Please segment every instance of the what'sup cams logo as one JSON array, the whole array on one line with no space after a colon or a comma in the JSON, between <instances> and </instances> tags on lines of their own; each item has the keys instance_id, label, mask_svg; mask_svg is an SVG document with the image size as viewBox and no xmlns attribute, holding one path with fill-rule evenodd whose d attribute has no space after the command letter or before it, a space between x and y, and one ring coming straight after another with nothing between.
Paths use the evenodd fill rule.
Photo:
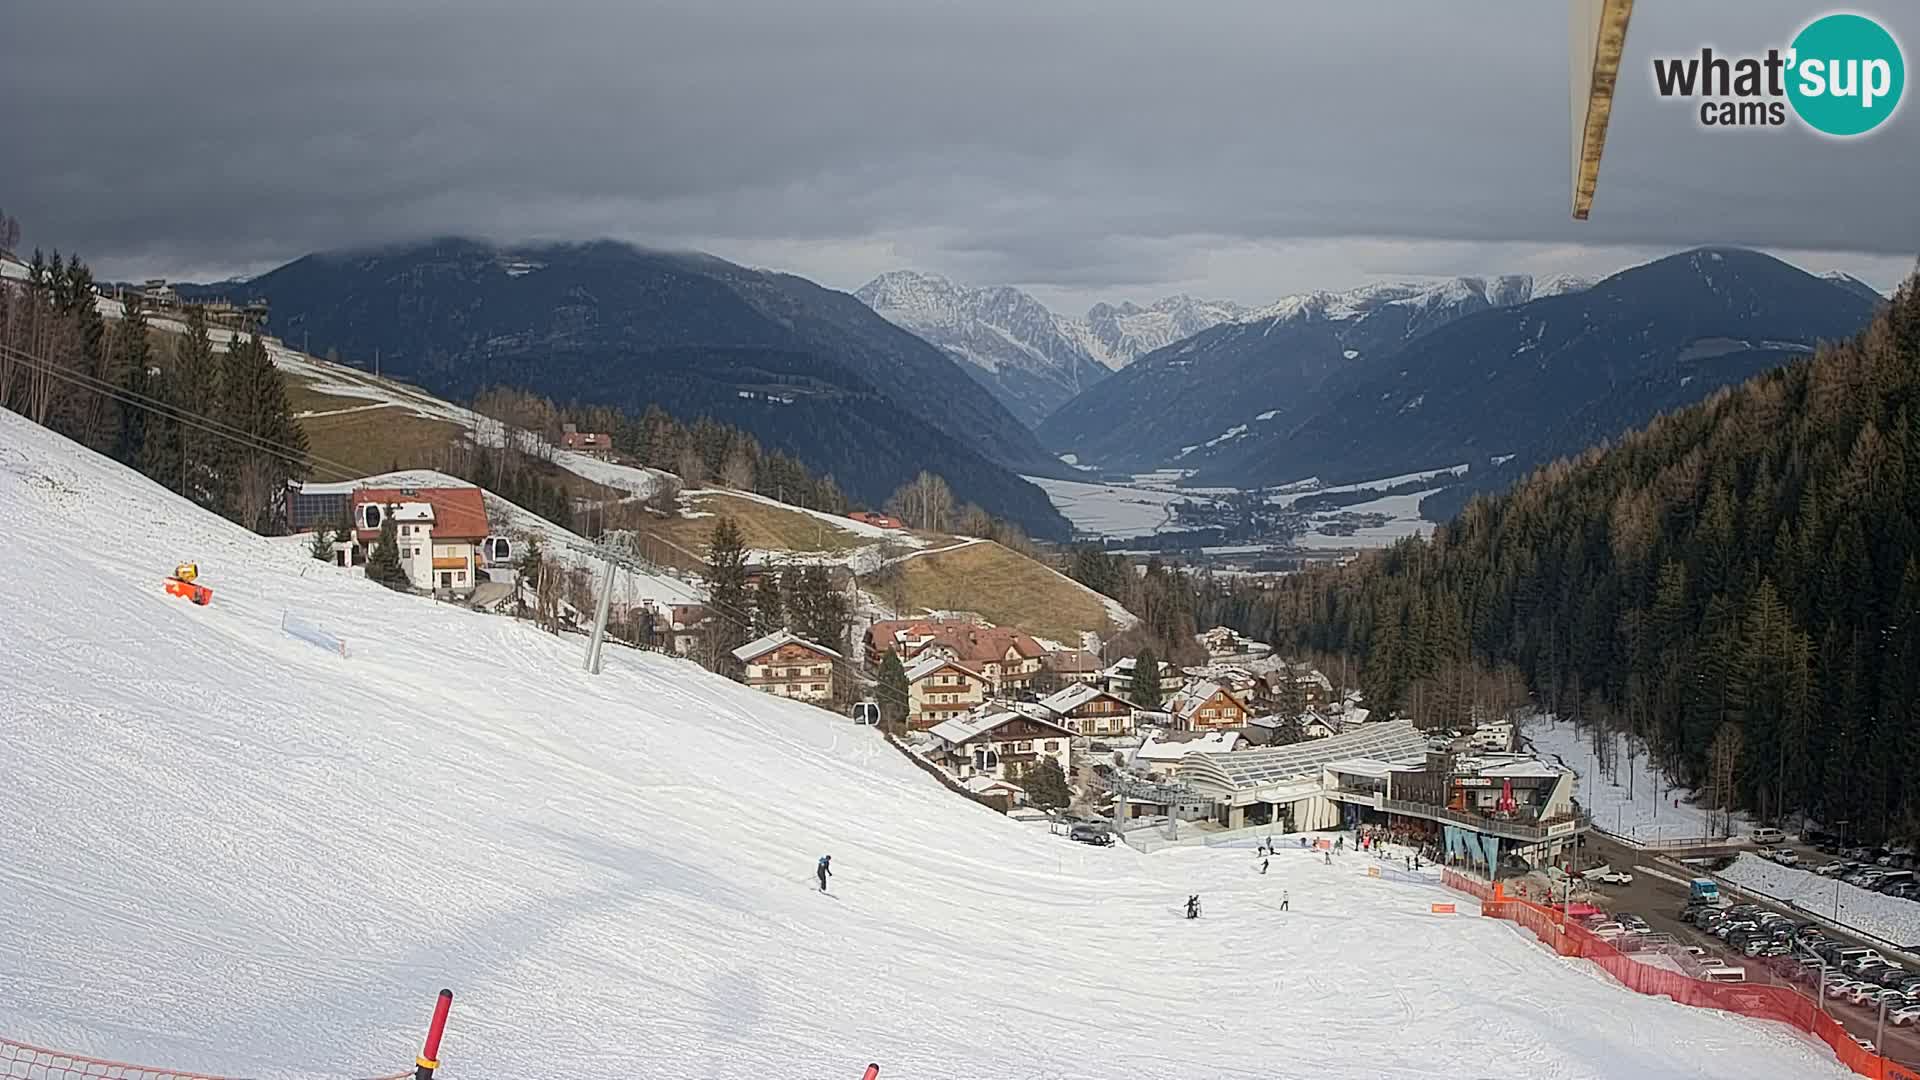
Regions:
<instances>
[{"instance_id":1,"label":"what'sup cams logo","mask_svg":"<svg viewBox=\"0 0 1920 1080\"><path fill-rule=\"evenodd\" d=\"M1815 132L1841 138L1863 135L1883 125L1898 108L1904 88L1904 61L1898 42L1877 21L1855 13L1825 14L1800 29L1786 49L1771 48L1762 56L1723 56L1706 47L1696 56L1654 58L1653 79L1660 97L1697 100L1700 125L1715 128L1778 128L1787 124L1790 113Z\"/></svg>"}]
</instances>

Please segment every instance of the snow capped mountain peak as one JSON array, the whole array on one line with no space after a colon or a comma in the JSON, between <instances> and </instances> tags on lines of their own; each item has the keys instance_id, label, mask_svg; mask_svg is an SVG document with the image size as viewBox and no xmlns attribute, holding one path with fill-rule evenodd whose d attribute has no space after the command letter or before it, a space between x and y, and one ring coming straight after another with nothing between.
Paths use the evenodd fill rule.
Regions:
<instances>
[{"instance_id":1,"label":"snow capped mountain peak","mask_svg":"<svg viewBox=\"0 0 1920 1080\"><path fill-rule=\"evenodd\" d=\"M1330 321L1352 321L1387 306L1402 306L1416 312L1470 308L1515 306L1543 296L1579 291L1591 285L1591 280L1568 275L1537 279L1524 273L1489 277L1468 276L1422 281L1382 281L1339 292L1318 291L1289 295L1239 317L1238 323L1324 319Z\"/></svg>"},{"instance_id":2,"label":"snow capped mountain peak","mask_svg":"<svg viewBox=\"0 0 1920 1080\"><path fill-rule=\"evenodd\" d=\"M964 291L960 286L940 275L909 270L885 272L862 287L855 295L877 312L896 322L895 313L918 319L950 320L957 317Z\"/></svg>"}]
</instances>

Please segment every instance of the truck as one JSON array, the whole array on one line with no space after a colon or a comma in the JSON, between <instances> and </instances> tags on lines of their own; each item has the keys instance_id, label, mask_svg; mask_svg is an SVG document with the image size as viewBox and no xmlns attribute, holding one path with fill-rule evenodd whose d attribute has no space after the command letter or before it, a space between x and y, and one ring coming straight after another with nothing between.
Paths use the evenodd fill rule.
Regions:
<instances>
[{"instance_id":1,"label":"truck","mask_svg":"<svg viewBox=\"0 0 1920 1080\"><path fill-rule=\"evenodd\" d=\"M1709 878L1694 878L1689 883L1689 905L1720 906L1721 897L1717 882Z\"/></svg>"}]
</instances>

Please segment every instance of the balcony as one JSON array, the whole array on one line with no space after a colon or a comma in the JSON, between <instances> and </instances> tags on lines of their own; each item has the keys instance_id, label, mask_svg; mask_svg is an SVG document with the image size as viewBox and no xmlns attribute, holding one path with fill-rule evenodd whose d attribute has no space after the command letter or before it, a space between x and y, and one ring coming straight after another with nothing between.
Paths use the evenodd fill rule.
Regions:
<instances>
[{"instance_id":1,"label":"balcony","mask_svg":"<svg viewBox=\"0 0 1920 1080\"><path fill-rule=\"evenodd\" d=\"M1454 824L1481 833L1529 843L1535 843L1586 831L1590 826L1590 818L1585 815L1566 817L1534 824L1513 820L1505 820L1452 810L1442 806L1403 800L1383 799L1379 807L1388 812Z\"/></svg>"}]
</instances>

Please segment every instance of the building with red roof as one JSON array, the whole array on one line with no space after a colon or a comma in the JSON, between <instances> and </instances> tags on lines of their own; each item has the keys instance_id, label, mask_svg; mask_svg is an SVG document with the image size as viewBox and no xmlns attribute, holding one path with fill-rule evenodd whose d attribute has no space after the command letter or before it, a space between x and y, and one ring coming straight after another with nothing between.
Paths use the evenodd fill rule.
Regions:
<instances>
[{"instance_id":1,"label":"building with red roof","mask_svg":"<svg viewBox=\"0 0 1920 1080\"><path fill-rule=\"evenodd\" d=\"M401 564L416 589L457 596L470 594L480 579L480 546L489 536L489 521L481 490L474 487L399 487L395 488L357 488L352 493L350 511L355 528L355 562L364 561L365 553L371 550L390 514L395 524Z\"/></svg>"}]
</instances>

